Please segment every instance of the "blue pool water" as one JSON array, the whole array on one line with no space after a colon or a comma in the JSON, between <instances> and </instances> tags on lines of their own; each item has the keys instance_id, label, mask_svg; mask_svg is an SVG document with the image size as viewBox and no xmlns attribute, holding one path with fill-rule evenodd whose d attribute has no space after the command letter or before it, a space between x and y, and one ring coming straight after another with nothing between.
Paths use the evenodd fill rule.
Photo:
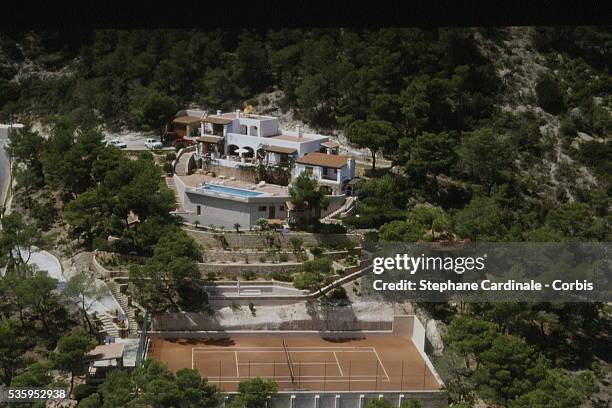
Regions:
<instances>
[{"instance_id":1,"label":"blue pool water","mask_svg":"<svg viewBox=\"0 0 612 408\"><path fill-rule=\"evenodd\" d=\"M208 184L202 189L209 190L222 193L244 197L252 197L262 195L262 192L253 191L242 189L229 187L213 184Z\"/></svg>"}]
</instances>

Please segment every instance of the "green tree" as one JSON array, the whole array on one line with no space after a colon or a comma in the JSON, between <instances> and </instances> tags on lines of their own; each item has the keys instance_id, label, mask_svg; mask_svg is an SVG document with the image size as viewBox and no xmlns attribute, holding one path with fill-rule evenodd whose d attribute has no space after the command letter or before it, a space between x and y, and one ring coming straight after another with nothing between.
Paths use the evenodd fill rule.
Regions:
<instances>
[{"instance_id":1,"label":"green tree","mask_svg":"<svg viewBox=\"0 0 612 408\"><path fill-rule=\"evenodd\" d=\"M458 149L458 166L469 178L473 182L480 183L484 185L489 195L494 184L500 181L505 172L512 172L514 153L506 141L499 136L495 131L489 128L483 128L472 132L465 136L463 138Z\"/></svg>"},{"instance_id":2,"label":"green tree","mask_svg":"<svg viewBox=\"0 0 612 408\"><path fill-rule=\"evenodd\" d=\"M102 400L100 394L96 392L95 392L79 401L79 402L77 406L79 408L102 408ZM110 407L114 406L109 404L108 406Z\"/></svg>"},{"instance_id":3,"label":"green tree","mask_svg":"<svg viewBox=\"0 0 612 408\"><path fill-rule=\"evenodd\" d=\"M161 132L166 124L171 120L178 110L178 107L174 99L154 89L141 89L141 94L136 99L139 101L133 105L136 107L132 111L140 127L149 130L156 130Z\"/></svg>"},{"instance_id":4,"label":"green tree","mask_svg":"<svg viewBox=\"0 0 612 408\"><path fill-rule=\"evenodd\" d=\"M409 198L409 189L402 180L388 175L378 178L374 178L367 180L360 180L356 185L355 190L362 198L357 201L356 212L358 216L343 219L345 223L359 228L378 228L385 223L396 220L405 220L406 216L405 206Z\"/></svg>"},{"instance_id":5,"label":"green tree","mask_svg":"<svg viewBox=\"0 0 612 408\"><path fill-rule=\"evenodd\" d=\"M473 317L465 315L461 315L454 318L448 328L445 338L445 342L452 348L465 358L467 368L470 368L470 358L474 358L478 368L479 355L490 348L494 340L498 334L498 328L495 324Z\"/></svg>"},{"instance_id":6,"label":"green tree","mask_svg":"<svg viewBox=\"0 0 612 408\"><path fill-rule=\"evenodd\" d=\"M553 114L559 114L565 110L564 93L560 84L550 75L546 75L541 78L538 81L535 88L538 104L546 111Z\"/></svg>"},{"instance_id":7,"label":"green tree","mask_svg":"<svg viewBox=\"0 0 612 408\"><path fill-rule=\"evenodd\" d=\"M450 220L446 213L441 209L436 207L430 207L423 205L416 205L409 210L407 216L407 221L403 222L392 222L381 227L381 237L386 240L397 240L401 235L403 239L398 240L415 241L428 240L436 239L436 232L440 232L447 231L450 227Z\"/></svg>"},{"instance_id":8,"label":"green tree","mask_svg":"<svg viewBox=\"0 0 612 408\"><path fill-rule=\"evenodd\" d=\"M397 139L397 130L387 121L376 120L366 121L359 120L350 124L347 130L347 136L350 142L355 144L360 147L369 149L372 157L372 171L376 171L376 154L382 149Z\"/></svg>"},{"instance_id":9,"label":"green tree","mask_svg":"<svg viewBox=\"0 0 612 408\"><path fill-rule=\"evenodd\" d=\"M274 381L257 378L248 380L238 383L238 394L232 402L231 405L232 408L265 408L268 404L268 399L276 394L277 390L277 385Z\"/></svg>"},{"instance_id":10,"label":"green tree","mask_svg":"<svg viewBox=\"0 0 612 408\"><path fill-rule=\"evenodd\" d=\"M72 234L77 236L84 235L86 244L91 244L96 234L100 233L103 227L104 219L102 213L102 199L94 189L81 194L65 206L63 215L66 222L70 225Z\"/></svg>"},{"instance_id":11,"label":"green tree","mask_svg":"<svg viewBox=\"0 0 612 408\"><path fill-rule=\"evenodd\" d=\"M480 354L480 365L473 375L473 379L480 393L483 397L504 403L532 390L538 382L546 376L547 365L543 357L523 340L513 336L503 335L495 338L492 343L490 348Z\"/></svg>"},{"instance_id":12,"label":"green tree","mask_svg":"<svg viewBox=\"0 0 612 408\"><path fill-rule=\"evenodd\" d=\"M33 170L34 173L42 175L42 171L40 159L44 149L44 139L38 132L34 131L28 126L21 129L16 129L9 133L9 142L6 149L11 158L17 162L22 163L29 169Z\"/></svg>"},{"instance_id":13,"label":"green tree","mask_svg":"<svg viewBox=\"0 0 612 408\"><path fill-rule=\"evenodd\" d=\"M8 271L15 267L29 262L34 246L39 245L42 241L42 236L40 231L35 225L28 223L19 213L13 212L2 217L2 233L0 236L0 259L6 266Z\"/></svg>"},{"instance_id":14,"label":"green tree","mask_svg":"<svg viewBox=\"0 0 612 408\"><path fill-rule=\"evenodd\" d=\"M507 216L494 199L480 196L475 196L467 206L453 215L453 222L455 231L462 237L471 239L473 241L493 241L501 239L505 231L504 223Z\"/></svg>"},{"instance_id":15,"label":"green tree","mask_svg":"<svg viewBox=\"0 0 612 408\"><path fill-rule=\"evenodd\" d=\"M87 334L83 329L76 329L70 334L61 338L58 343L57 351L51 354L50 358L54 365L60 370L70 372L71 375L69 393L71 393L74 385L74 375L83 369L87 354L94 347L95 343Z\"/></svg>"},{"instance_id":16,"label":"green tree","mask_svg":"<svg viewBox=\"0 0 612 408\"><path fill-rule=\"evenodd\" d=\"M454 139L446 133L431 133L425 132L416 138L412 147L410 154L410 160L408 163L408 168L413 168L419 171L432 174L434 178L434 185L437 191L438 182L437 178L439 174L449 174L451 168L454 164L456 160L455 145Z\"/></svg>"},{"instance_id":17,"label":"green tree","mask_svg":"<svg viewBox=\"0 0 612 408\"><path fill-rule=\"evenodd\" d=\"M63 292L63 295L77 304L82 315L83 321L87 326L91 334L95 334L95 329L89 317L89 314L94 303L99 301L107 295L107 293L103 286L97 284L95 277L91 274L85 271L81 271L70 278Z\"/></svg>"},{"instance_id":18,"label":"green tree","mask_svg":"<svg viewBox=\"0 0 612 408\"><path fill-rule=\"evenodd\" d=\"M113 370L106 377L103 383L99 385L98 390L99 398L91 396L82 400L79 406L87 400L90 400L84 404L88 406L96 407L95 403L101 399L103 404L99 406L106 408L116 408L128 406L128 404L135 396L133 379L131 378L137 374L135 373L131 376L127 371ZM143 364L147 365L150 360L146 360Z\"/></svg>"},{"instance_id":19,"label":"green tree","mask_svg":"<svg viewBox=\"0 0 612 408\"><path fill-rule=\"evenodd\" d=\"M308 224L313 216L317 220L320 218L322 209L326 209L329 204L329 200L323 191L321 191L314 176L306 172L302 172L299 176L294 179L289 187L290 202L294 205L296 211L303 212L306 216L304 220L298 220L299 224L303 226Z\"/></svg>"},{"instance_id":20,"label":"green tree","mask_svg":"<svg viewBox=\"0 0 612 408\"><path fill-rule=\"evenodd\" d=\"M38 361L26 367L25 370L14 376L10 384L13 387L44 387L50 384L52 380L50 373L53 367L49 362L42 362Z\"/></svg>"},{"instance_id":21,"label":"green tree","mask_svg":"<svg viewBox=\"0 0 612 408\"><path fill-rule=\"evenodd\" d=\"M393 408L394 406L390 401L384 398L373 398L367 403L366 408Z\"/></svg>"},{"instance_id":22,"label":"green tree","mask_svg":"<svg viewBox=\"0 0 612 408\"><path fill-rule=\"evenodd\" d=\"M22 324L19 320L7 319L0 319L0 371L2 374L0 378L4 384L9 385L24 359L24 354L28 346L27 336Z\"/></svg>"},{"instance_id":23,"label":"green tree","mask_svg":"<svg viewBox=\"0 0 612 408\"><path fill-rule=\"evenodd\" d=\"M130 281L136 289L135 296L139 303L151 311L162 311L179 308L179 297L183 300L182 305L192 309L200 307L202 303L206 301L206 295L198 284L200 274L195 261L201 258L198 244L182 230L176 228L165 233L154 246L153 255L143 266L134 265L130 266ZM199 303L194 301L200 299Z\"/></svg>"},{"instance_id":24,"label":"green tree","mask_svg":"<svg viewBox=\"0 0 612 408\"><path fill-rule=\"evenodd\" d=\"M550 211L546 218L546 225L556 231L571 239L587 240L598 239L604 239L606 234L606 229L605 224L594 217L592 211L588 205L584 203L565 203Z\"/></svg>"},{"instance_id":25,"label":"green tree","mask_svg":"<svg viewBox=\"0 0 612 408\"><path fill-rule=\"evenodd\" d=\"M31 311L37 319L41 321L46 333L52 333L50 325L50 320L61 307L59 295L56 293L57 285L57 280L48 276L47 271L36 271L33 275L20 280L15 289L16 295L23 306Z\"/></svg>"},{"instance_id":26,"label":"green tree","mask_svg":"<svg viewBox=\"0 0 612 408\"><path fill-rule=\"evenodd\" d=\"M400 408L423 408L424 406L423 402L421 400L407 399L405 400L404 400L400 406Z\"/></svg>"},{"instance_id":27,"label":"green tree","mask_svg":"<svg viewBox=\"0 0 612 408\"><path fill-rule=\"evenodd\" d=\"M554 369L548 371L544 379L538 382L535 388L508 403L510 408L558 408L577 407L582 406L587 396L591 394L594 390L592 386L585 386L583 379L569 375L558 369Z\"/></svg>"}]
</instances>

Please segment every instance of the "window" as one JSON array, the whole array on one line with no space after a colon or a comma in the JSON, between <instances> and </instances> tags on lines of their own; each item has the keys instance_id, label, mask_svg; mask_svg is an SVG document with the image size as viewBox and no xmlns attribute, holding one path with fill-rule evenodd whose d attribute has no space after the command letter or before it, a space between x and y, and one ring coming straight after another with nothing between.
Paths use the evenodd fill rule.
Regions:
<instances>
[{"instance_id":1,"label":"window","mask_svg":"<svg viewBox=\"0 0 612 408\"><path fill-rule=\"evenodd\" d=\"M258 209L258 211L263 212L264 212L268 209L267 208L266 206L259 206Z\"/></svg>"},{"instance_id":2,"label":"window","mask_svg":"<svg viewBox=\"0 0 612 408\"><path fill-rule=\"evenodd\" d=\"M313 167L309 166L306 166L304 171L307 173L312 174L314 170L313 171Z\"/></svg>"},{"instance_id":3,"label":"window","mask_svg":"<svg viewBox=\"0 0 612 408\"><path fill-rule=\"evenodd\" d=\"M199 205L197 205L197 215L201 215L201 206Z\"/></svg>"},{"instance_id":4,"label":"window","mask_svg":"<svg viewBox=\"0 0 612 408\"><path fill-rule=\"evenodd\" d=\"M279 210L280 212L284 212L285 210L285 208L282 204L280 207L279 205Z\"/></svg>"}]
</instances>

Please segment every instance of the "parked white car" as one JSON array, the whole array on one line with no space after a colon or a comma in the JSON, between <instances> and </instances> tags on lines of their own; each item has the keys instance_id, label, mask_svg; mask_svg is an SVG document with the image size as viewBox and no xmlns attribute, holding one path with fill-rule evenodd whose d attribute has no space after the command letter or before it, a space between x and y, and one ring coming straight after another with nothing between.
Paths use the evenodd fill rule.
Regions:
<instances>
[{"instance_id":1,"label":"parked white car","mask_svg":"<svg viewBox=\"0 0 612 408\"><path fill-rule=\"evenodd\" d=\"M162 143L158 140L150 138L145 140L144 146L149 149L160 149L163 147Z\"/></svg>"},{"instance_id":2,"label":"parked white car","mask_svg":"<svg viewBox=\"0 0 612 408\"><path fill-rule=\"evenodd\" d=\"M111 140L106 143L110 146L112 146L123 149L123 148L127 148L127 144L126 143L121 141L118 139L113 139Z\"/></svg>"}]
</instances>

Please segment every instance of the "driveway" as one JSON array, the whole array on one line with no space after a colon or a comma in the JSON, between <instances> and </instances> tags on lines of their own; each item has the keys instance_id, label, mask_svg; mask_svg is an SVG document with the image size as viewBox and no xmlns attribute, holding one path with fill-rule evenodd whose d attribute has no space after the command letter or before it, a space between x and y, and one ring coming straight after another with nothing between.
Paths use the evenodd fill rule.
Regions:
<instances>
[{"instance_id":1,"label":"driveway","mask_svg":"<svg viewBox=\"0 0 612 408\"><path fill-rule=\"evenodd\" d=\"M31 255L28 263L34 266L36 270L46 271L49 276L58 280L58 289L63 290L68 280L63 274L61 265L59 261L55 256L48 252L43 250L39 250L33 247ZM112 294L105 282L97 278L94 283L99 290L100 295L95 298L86 297L86 303L89 307L88 312L92 312L112 314L113 310L117 310L123 314L125 313ZM22 250L22 256L27 257L27 250ZM1 275L5 271L0 271Z\"/></svg>"}]
</instances>

